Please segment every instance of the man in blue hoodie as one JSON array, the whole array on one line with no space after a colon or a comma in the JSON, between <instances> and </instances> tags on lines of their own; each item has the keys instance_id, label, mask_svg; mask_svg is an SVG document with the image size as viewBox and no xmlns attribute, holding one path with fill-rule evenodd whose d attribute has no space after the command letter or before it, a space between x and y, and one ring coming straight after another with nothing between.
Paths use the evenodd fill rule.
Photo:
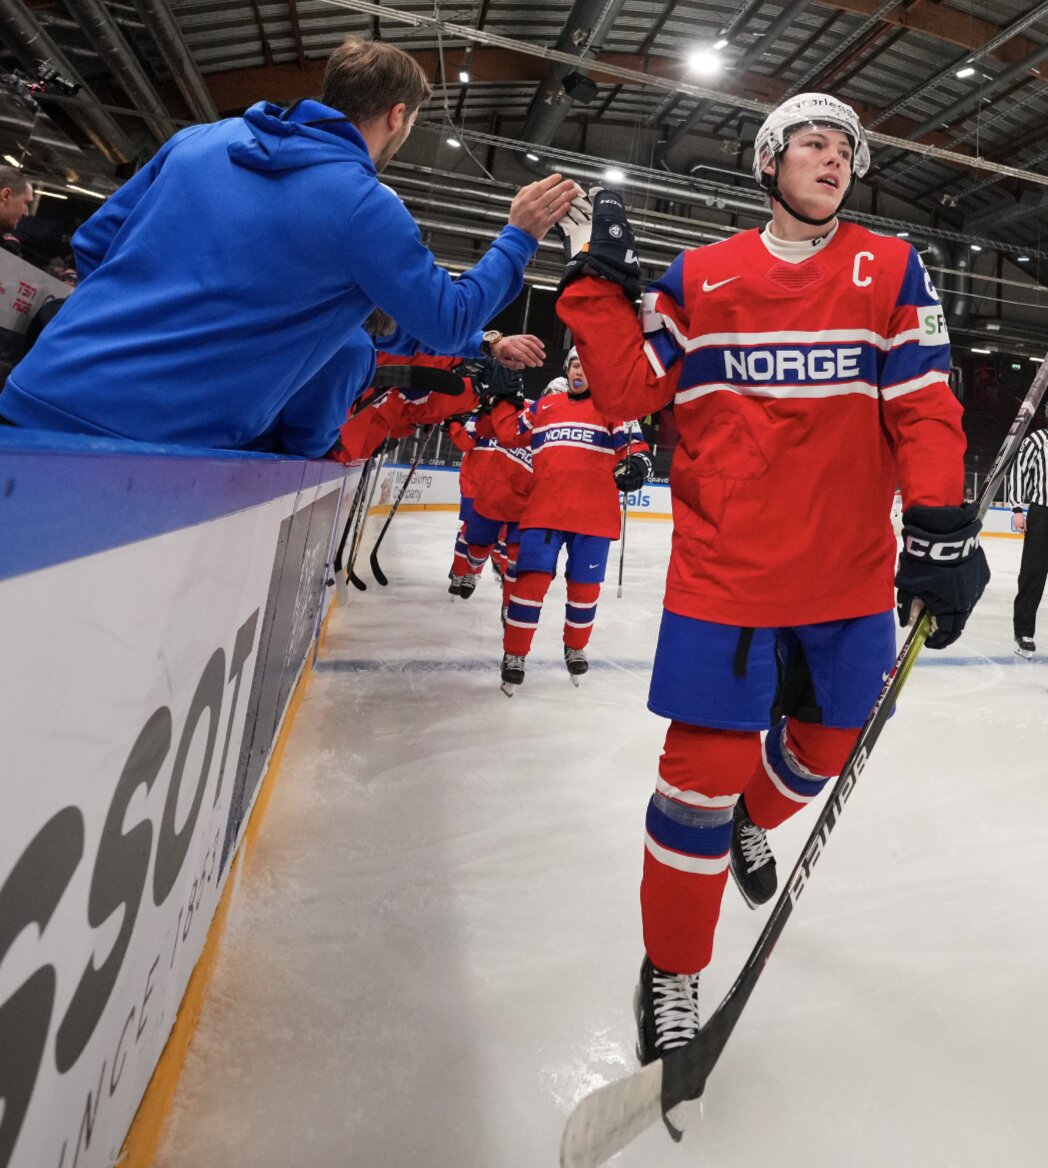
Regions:
<instances>
[{"instance_id":1,"label":"man in blue hoodie","mask_svg":"<svg viewBox=\"0 0 1048 1168\"><path fill-rule=\"evenodd\" d=\"M73 237L79 288L0 391L0 417L18 426L195 446L242 448L275 431L299 392L316 400L329 392L342 395L330 414L344 420L347 405L371 376L374 351L362 324L376 306L393 316L404 333L432 352L465 356L479 352L484 324L517 296L538 242L566 210L579 188L557 174L523 188L511 203L508 223L476 265L454 280L436 264L408 210L376 174L402 145L431 86L413 58L390 44L349 39L331 56L325 72L322 102L303 100L288 109L260 101L239 118L186 128L174 136ZM315 454L316 434L294 453Z\"/></svg>"}]
</instances>

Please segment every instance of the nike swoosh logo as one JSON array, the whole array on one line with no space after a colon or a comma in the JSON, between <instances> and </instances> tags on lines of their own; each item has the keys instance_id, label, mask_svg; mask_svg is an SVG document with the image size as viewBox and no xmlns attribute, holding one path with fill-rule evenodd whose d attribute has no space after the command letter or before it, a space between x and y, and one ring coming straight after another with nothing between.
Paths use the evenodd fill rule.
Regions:
<instances>
[{"instance_id":1,"label":"nike swoosh logo","mask_svg":"<svg viewBox=\"0 0 1048 1168\"><path fill-rule=\"evenodd\" d=\"M702 287L703 292L710 292L731 282L741 277L737 275L715 283L710 284L708 280L704 280Z\"/></svg>"}]
</instances>

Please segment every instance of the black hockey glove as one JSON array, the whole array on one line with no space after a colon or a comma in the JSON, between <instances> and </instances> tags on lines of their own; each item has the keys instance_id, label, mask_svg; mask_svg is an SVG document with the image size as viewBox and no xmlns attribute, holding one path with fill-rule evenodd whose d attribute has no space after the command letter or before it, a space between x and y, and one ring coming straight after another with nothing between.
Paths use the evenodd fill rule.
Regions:
<instances>
[{"instance_id":1,"label":"black hockey glove","mask_svg":"<svg viewBox=\"0 0 1048 1168\"><path fill-rule=\"evenodd\" d=\"M627 456L616 465L613 472L616 484L619 490L628 494L640 489L647 481L652 469L652 462L647 453L635 453Z\"/></svg>"},{"instance_id":2,"label":"black hockey glove","mask_svg":"<svg viewBox=\"0 0 1048 1168\"><path fill-rule=\"evenodd\" d=\"M563 239L566 263L560 290L584 274L591 274L615 282L622 286L630 300L640 296L641 284L640 264L634 247L634 236L621 195L613 190L596 186L590 189L588 197L577 198L556 226Z\"/></svg>"},{"instance_id":3,"label":"black hockey glove","mask_svg":"<svg viewBox=\"0 0 1048 1168\"><path fill-rule=\"evenodd\" d=\"M911 507L903 512L902 549L895 578L898 616L901 626L909 625L914 601L921 600L934 618L934 630L925 641L929 648L940 649L952 644L960 635L969 616L990 578L990 572L978 537L981 526L977 504L969 503L958 507Z\"/></svg>"},{"instance_id":4,"label":"black hockey glove","mask_svg":"<svg viewBox=\"0 0 1048 1168\"><path fill-rule=\"evenodd\" d=\"M523 378L519 372L504 367L493 359L487 359L483 368L479 371L474 382L480 402L489 409L499 401L510 401L517 409L522 408L525 400Z\"/></svg>"}]
</instances>

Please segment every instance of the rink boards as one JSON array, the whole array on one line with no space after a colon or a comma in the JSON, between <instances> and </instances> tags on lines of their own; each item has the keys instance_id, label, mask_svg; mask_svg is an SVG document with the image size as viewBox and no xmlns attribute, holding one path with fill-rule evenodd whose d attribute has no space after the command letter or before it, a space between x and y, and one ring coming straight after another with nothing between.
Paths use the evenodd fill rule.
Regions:
<instances>
[{"instance_id":1,"label":"rink boards","mask_svg":"<svg viewBox=\"0 0 1048 1168\"><path fill-rule=\"evenodd\" d=\"M99 1168L115 1163L174 1023L247 826L291 700L310 658L330 593L328 565L344 487L359 473L332 463L198 451L0 430L0 693L0 807L0 1168Z\"/></svg>"}]
</instances>

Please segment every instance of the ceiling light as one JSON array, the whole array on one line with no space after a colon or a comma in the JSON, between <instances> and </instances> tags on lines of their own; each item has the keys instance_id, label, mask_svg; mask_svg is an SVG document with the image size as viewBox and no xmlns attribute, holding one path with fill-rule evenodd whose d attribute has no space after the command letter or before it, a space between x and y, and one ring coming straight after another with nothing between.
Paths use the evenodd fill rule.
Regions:
<instances>
[{"instance_id":1,"label":"ceiling light","mask_svg":"<svg viewBox=\"0 0 1048 1168\"><path fill-rule=\"evenodd\" d=\"M100 200L104 200L108 197L106 194L88 189L83 187L72 184L67 184L65 189L72 191Z\"/></svg>"},{"instance_id":2,"label":"ceiling light","mask_svg":"<svg viewBox=\"0 0 1048 1168\"><path fill-rule=\"evenodd\" d=\"M607 182L619 185L625 183L626 177L624 171L618 168L612 167L605 170L603 177Z\"/></svg>"},{"instance_id":3,"label":"ceiling light","mask_svg":"<svg viewBox=\"0 0 1048 1168\"><path fill-rule=\"evenodd\" d=\"M995 321L987 321L985 324L985 328L990 331L999 331L1001 326L999 322Z\"/></svg>"},{"instance_id":4,"label":"ceiling light","mask_svg":"<svg viewBox=\"0 0 1048 1168\"><path fill-rule=\"evenodd\" d=\"M536 283L531 286L536 290L539 290L553 292L558 292L558 286L541 284Z\"/></svg>"},{"instance_id":5,"label":"ceiling light","mask_svg":"<svg viewBox=\"0 0 1048 1168\"><path fill-rule=\"evenodd\" d=\"M528 151L525 156L529 160L533 162L540 162L540 156L534 152Z\"/></svg>"},{"instance_id":6,"label":"ceiling light","mask_svg":"<svg viewBox=\"0 0 1048 1168\"><path fill-rule=\"evenodd\" d=\"M21 168L21 162L12 155L8 154L3 154L3 159L12 166L16 168Z\"/></svg>"},{"instance_id":7,"label":"ceiling light","mask_svg":"<svg viewBox=\"0 0 1048 1168\"><path fill-rule=\"evenodd\" d=\"M1021 263L1030 263L1030 257L1026 255L1021 255L1016 258L1016 262Z\"/></svg>"},{"instance_id":8,"label":"ceiling light","mask_svg":"<svg viewBox=\"0 0 1048 1168\"><path fill-rule=\"evenodd\" d=\"M975 74L976 70L972 66L967 66L955 72L955 76L960 79L964 79Z\"/></svg>"},{"instance_id":9,"label":"ceiling light","mask_svg":"<svg viewBox=\"0 0 1048 1168\"><path fill-rule=\"evenodd\" d=\"M68 195L55 191L45 190L37 188L37 193L42 196L51 197L64 200L68 200Z\"/></svg>"},{"instance_id":10,"label":"ceiling light","mask_svg":"<svg viewBox=\"0 0 1048 1168\"><path fill-rule=\"evenodd\" d=\"M719 55L710 49L698 49L691 52L687 58L687 67L690 72L702 77L710 77L715 75L721 70L723 63Z\"/></svg>"},{"instance_id":11,"label":"ceiling light","mask_svg":"<svg viewBox=\"0 0 1048 1168\"><path fill-rule=\"evenodd\" d=\"M464 84L468 84L470 81L470 75L467 69L463 69L459 71L459 79L460 83Z\"/></svg>"},{"instance_id":12,"label":"ceiling light","mask_svg":"<svg viewBox=\"0 0 1048 1168\"><path fill-rule=\"evenodd\" d=\"M725 39L719 39L713 46L714 51L720 51L727 47L729 43L729 41Z\"/></svg>"},{"instance_id":13,"label":"ceiling light","mask_svg":"<svg viewBox=\"0 0 1048 1168\"><path fill-rule=\"evenodd\" d=\"M1029 357L1028 360L1032 362L1040 365L1044 358L1033 357Z\"/></svg>"},{"instance_id":14,"label":"ceiling light","mask_svg":"<svg viewBox=\"0 0 1048 1168\"><path fill-rule=\"evenodd\" d=\"M897 231L897 237L902 238L909 238L909 231Z\"/></svg>"},{"instance_id":15,"label":"ceiling light","mask_svg":"<svg viewBox=\"0 0 1048 1168\"><path fill-rule=\"evenodd\" d=\"M981 252L982 248L981 245L975 244L974 243L970 245L970 250L974 252Z\"/></svg>"},{"instance_id":16,"label":"ceiling light","mask_svg":"<svg viewBox=\"0 0 1048 1168\"><path fill-rule=\"evenodd\" d=\"M981 348L972 347L970 352L987 355L992 354L992 350Z\"/></svg>"},{"instance_id":17,"label":"ceiling light","mask_svg":"<svg viewBox=\"0 0 1048 1168\"><path fill-rule=\"evenodd\" d=\"M461 148L461 141L455 137L451 136L446 139L446 143L450 146L454 148Z\"/></svg>"}]
</instances>

